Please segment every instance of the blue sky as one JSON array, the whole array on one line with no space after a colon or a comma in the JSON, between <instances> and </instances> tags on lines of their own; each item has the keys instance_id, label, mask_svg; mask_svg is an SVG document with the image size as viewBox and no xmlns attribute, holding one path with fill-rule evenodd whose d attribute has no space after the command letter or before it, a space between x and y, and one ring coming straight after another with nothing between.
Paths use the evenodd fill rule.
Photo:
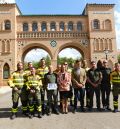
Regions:
<instances>
[{"instance_id":1,"label":"blue sky","mask_svg":"<svg viewBox=\"0 0 120 129\"><path fill-rule=\"evenodd\" d=\"M115 8L115 12L116 32L117 44L117 48L120 49L120 0L16 0L16 2L20 9L23 14L81 14L83 10L85 7L86 3L90 3L107 4L116 4ZM69 53L70 50L65 51L67 52L63 52L65 53ZM73 51L74 55L76 54Z\"/></svg>"},{"instance_id":2,"label":"blue sky","mask_svg":"<svg viewBox=\"0 0 120 129\"><path fill-rule=\"evenodd\" d=\"M115 3L117 6L119 2L119 0L16 0L16 2L19 6L20 10L24 13L22 14L80 14L83 10L87 2L88 3Z\"/></svg>"}]
</instances>

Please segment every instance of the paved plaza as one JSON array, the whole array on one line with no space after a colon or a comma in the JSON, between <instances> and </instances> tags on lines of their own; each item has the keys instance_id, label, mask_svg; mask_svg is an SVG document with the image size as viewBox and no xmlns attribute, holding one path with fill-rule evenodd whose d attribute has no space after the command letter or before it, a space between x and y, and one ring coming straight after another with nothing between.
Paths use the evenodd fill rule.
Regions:
<instances>
[{"instance_id":1,"label":"paved plaza","mask_svg":"<svg viewBox=\"0 0 120 129\"><path fill-rule=\"evenodd\" d=\"M7 92L9 93L1 94L0 92L0 129L120 129L120 112L116 113L101 111L103 112L97 112L96 110L93 112L88 112L82 113L78 111L75 115L71 112L70 112L67 114L63 114L57 115L53 114L50 116L45 115L44 117L40 119L36 117L35 117L32 119L30 119L21 115L21 113L19 113L17 118L14 120L10 120L9 115L10 117L10 109L12 104L11 97L11 92ZM112 94L111 96L111 106L112 104ZM119 101L119 106L120 104L120 99ZM111 108L113 108L112 105ZM119 109L120 111L120 108Z\"/></svg>"}]
</instances>

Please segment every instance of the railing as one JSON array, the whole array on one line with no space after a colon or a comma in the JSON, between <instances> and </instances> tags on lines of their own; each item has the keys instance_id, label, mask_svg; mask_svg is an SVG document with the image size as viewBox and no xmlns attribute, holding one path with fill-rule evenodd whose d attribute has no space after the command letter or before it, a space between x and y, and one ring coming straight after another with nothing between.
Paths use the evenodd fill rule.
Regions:
<instances>
[{"instance_id":1,"label":"railing","mask_svg":"<svg viewBox=\"0 0 120 129\"><path fill-rule=\"evenodd\" d=\"M27 39L31 38L29 39L33 38L31 39L38 38L42 38L40 39L45 38L43 39L48 38L76 38L74 39L78 38L76 39L82 38L80 37L87 38L88 37L88 33L82 32L84 33L78 32L17 32L17 38L20 39Z\"/></svg>"}]
</instances>

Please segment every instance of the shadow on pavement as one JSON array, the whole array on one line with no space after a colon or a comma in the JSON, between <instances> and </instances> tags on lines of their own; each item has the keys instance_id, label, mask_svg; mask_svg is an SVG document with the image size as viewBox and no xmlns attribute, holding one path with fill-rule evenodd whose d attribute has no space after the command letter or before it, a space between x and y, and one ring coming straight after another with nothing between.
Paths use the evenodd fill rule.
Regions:
<instances>
[{"instance_id":1,"label":"shadow on pavement","mask_svg":"<svg viewBox=\"0 0 120 129\"><path fill-rule=\"evenodd\" d=\"M11 114L11 108L0 108L0 118L10 118ZM26 116L22 115L21 107L19 107L18 110L17 116L20 117L24 117Z\"/></svg>"}]
</instances>

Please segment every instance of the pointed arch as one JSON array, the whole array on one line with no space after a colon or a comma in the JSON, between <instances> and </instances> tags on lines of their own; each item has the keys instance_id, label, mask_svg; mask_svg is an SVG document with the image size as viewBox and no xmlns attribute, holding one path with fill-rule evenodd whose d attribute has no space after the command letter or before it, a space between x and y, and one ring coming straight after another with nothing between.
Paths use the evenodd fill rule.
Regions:
<instances>
[{"instance_id":1,"label":"pointed arch","mask_svg":"<svg viewBox=\"0 0 120 129\"><path fill-rule=\"evenodd\" d=\"M82 31L83 29L82 22L77 22L77 31Z\"/></svg>"},{"instance_id":2,"label":"pointed arch","mask_svg":"<svg viewBox=\"0 0 120 129\"><path fill-rule=\"evenodd\" d=\"M104 40L105 48L108 49L108 44L107 39Z\"/></svg>"},{"instance_id":3,"label":"pointed arch","mask_svg":"<svg viewBox=\"0 0 120 129\"><path fill-rule=\"evenodd\" d=\"M73 22L71 21L69 22L68 23L68 31L73 31Z\"/></svg>"},{"instance_id":4,"label":"pointed arch","mask_svg":"<svg viewBox=\"0 0 120 129\"><path fill-rule=\"evenodd\" d=\"M56 23L55 22L51 22L50 25L50 30L52 31L56 31Z\"/></svg>"},{"instance_id":5,"label":"pointed arch","mask_svg":"<svg viewBox=\"0 0 120 129\"><path fill-rule=\"evenodd\" d=\"M105 30L112 30L111 21L112 20L106 19L105 22Z\"/></svg>"},{"instance_id":6,"label":"pointed arch","mask_svg":"<svg viewBox=\"0 0 120 129\"><path fill-rule=\"evenodd\" d=\"M5 28L4 26L5 30L11 30L11 24L10 20L5 20L5 24L4 22Z\"/></svg>"},{"instance_id":7,"label":"pointed arch","mask_svg":"<svg viewBox=\"0 0 120 129\"><path fill-rule=\"evenodd\" d=\"M8 79L10 75L10 68L8 63L5 63L3 67L3 79Z\"/></svg>"},{"instance_id":8,"label":"pointed arch","mask_svg":"<svg viewBox=\"0 0 120 129\"><path fill-rule=\"evenodd\" d=\"M100 21L98 19L94 19L93 22L93 29L100 29Z\"/></svg>"},{"instance_id":9,"label":"pointed arch","mask_svg":"<svg viewBox=\"0 0 120 129\"><path fill-rule=\"evenodd\" d=\"M96 50L99 51L99 41L100 40L96 39Z\"/></svg>"},{"instance_id":10,"label":"pointed arch","mask_svg":"<svg viewBox=\"0 0 120 129\"><path fill-rule=\"evenodd\" d=\"M112 50L112 41L113 40L109 39L109 50L113 51Z\"/></svg>"},{"instance_id":11,"label":"pointed arch","mask_svg":"<svg viewBox=\"0 0 120 129\"><path fill-rule=\"evenodd\" d=\"M103 41L103 39L100 39L100 50L104 50Z\"/></svg>"},{"instance_id":12,"label":"pointed arch","mask_svg":"<svg viewBox=\"0 0 120 129\"><path fill-rule=\"evenodd\" d=\"M5 51L5 41L2 41L2 53L6 52Z\"/></svg>"},{"instance_id":13,"label":"pointed arch","mask_svg":"<svg viewBox=\"0 0 120 129\"><path fill-rule=\"evenodd\" d=\"M60 30L60 31L64 31L65 29L65 23L64 22L60 22L59 26Z\"/></svg>"},{"instance_id":14,"label":"pointed arch","mask_svg":"<svg viewBox=\"0 0 120 129\"><path fill-rule=\"evenodd\" d=\"M44 20L41 24L41 28L42 32L48 31L47 30L47 24Z\"/></svg>"},{"instance_id":15,"label":"pointed arch","mask_svg":"<svg viewBox=\"0 0 120 129\"><path fill-rule=\"evenodd\" d=\"M8 39L7 44L7 52L10 52L10 41Z\"/></svg>"}]
</instances>

